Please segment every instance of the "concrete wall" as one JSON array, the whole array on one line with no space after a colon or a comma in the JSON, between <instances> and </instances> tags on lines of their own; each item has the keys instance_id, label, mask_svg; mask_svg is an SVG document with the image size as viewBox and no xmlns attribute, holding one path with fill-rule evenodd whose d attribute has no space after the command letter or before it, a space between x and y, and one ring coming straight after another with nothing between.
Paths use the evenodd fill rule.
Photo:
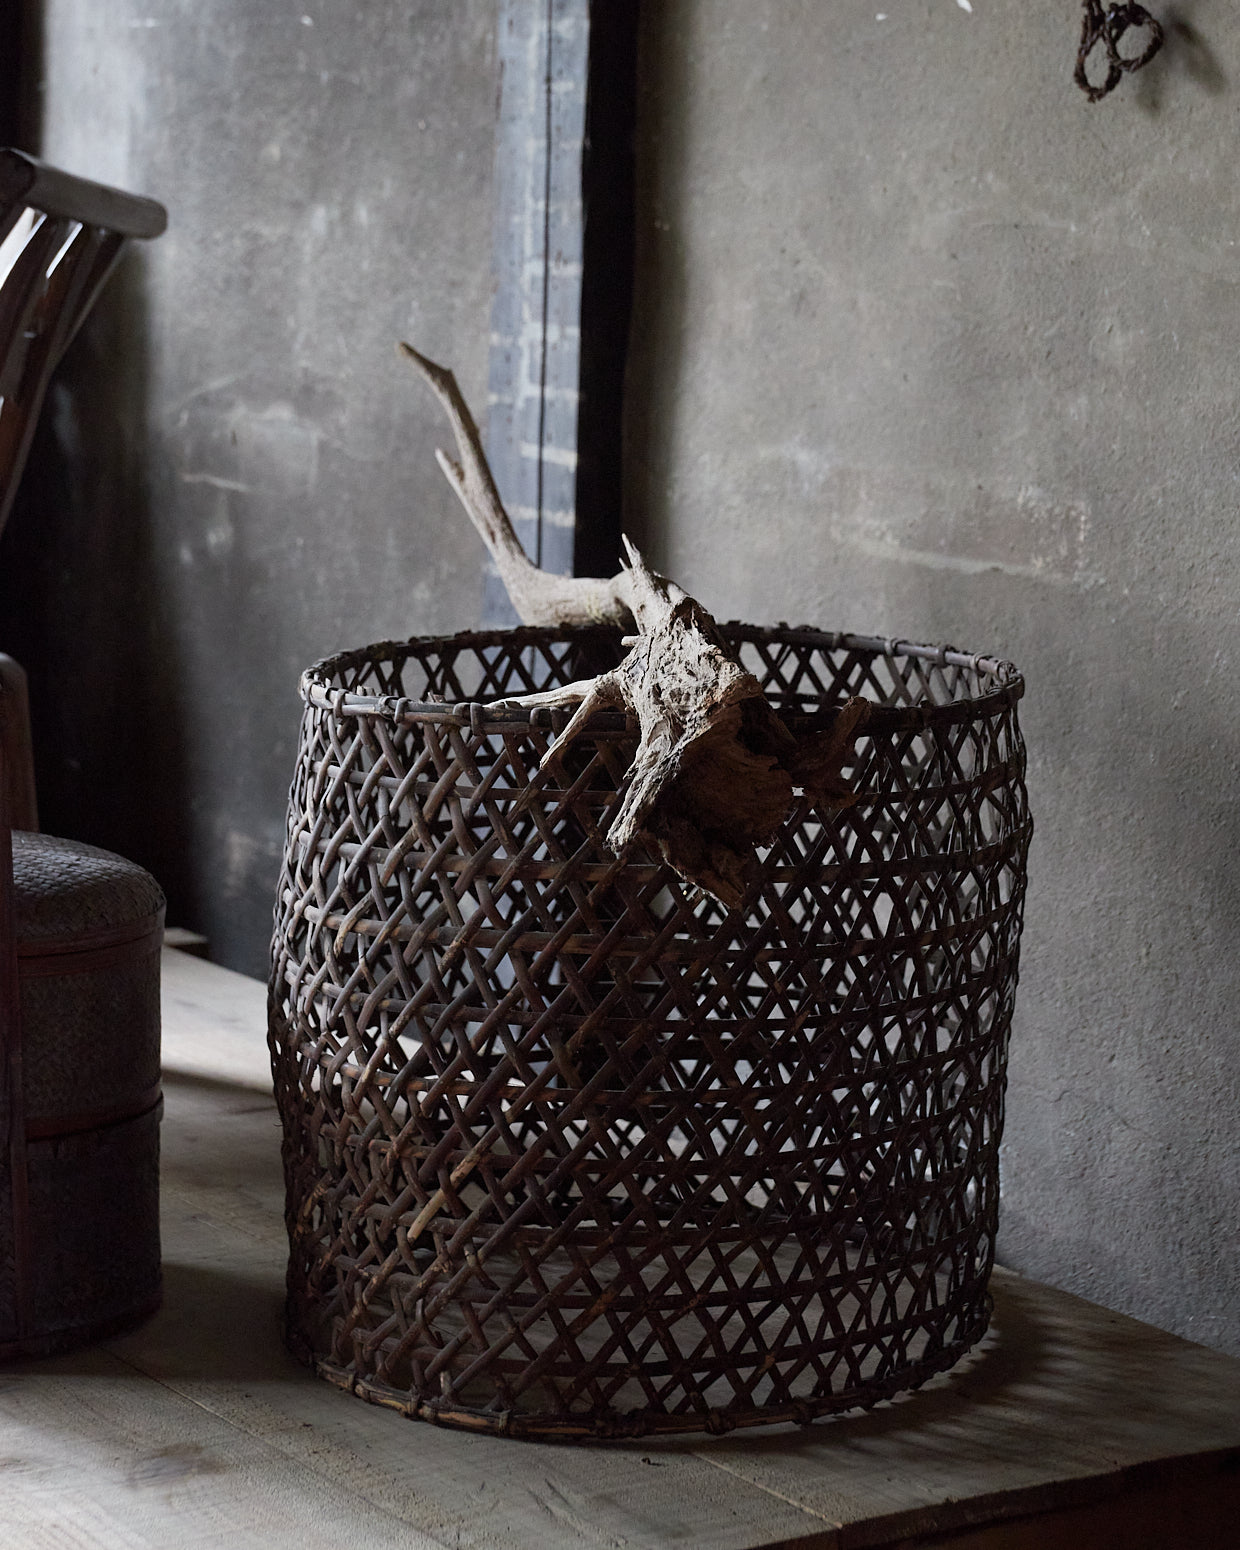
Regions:
<instances>
[{"instance_id":1,"label":"concrete wall","mask_svg":"<svg viewBox=\"0 0 1240 1550\"><path fill-rule=\"evenodd\" d=\"M0 643L29 662L39 706L40 789L45 827L109 845L149 865L170 892L170 919L205 930L219 961L264 974L285 797L298 725L297 675L327 651L386 637L475 626L481 606L481 553L432 459L444 431L437 407L393 347L402 336L452 364L479 411L485 406L496 82L494 0L141 0L47 0L42 9L43 154L56 165L162 199L170 210L169 234L126 263L63 370L45 411L41 446L0 556Z\"/></svg>"},{"instance_id":2,"label":"concrete wall","mask_svg":"<svg viewBox=\"0 0 1240 1550\"><path fill-rule=\"evenodd\" d=\"M716 612L877 630L1002 651L1023 665L1037 832L1010 1096L1002 1250L1010 1263L1206 1341L1240 1351L1237 769L1240 711L1231 690L1240 563L1234 363L1240 358L1235 182L1240 21L1224 0L1178 0L1164 57L1095 108L1070 83L1077 7L935 0L820 0L652 0L644 7L640 275L629 404L630 527ZM495 100L494 0L265 0L45 0L44 153L63 165L164 199L171 231L120 275L51 395L27 491L0 552L0 644L27 656L40 706L41 790L47 827L109 844L149 864L169 889L174 919L207 930L220 961L261 974L303 665L343 644L476 622L481 557L430 457L442 431L435 408L391 351L400 335L453 362L475 403L485 394Z\"/></svg>"},{"instance_id":3,"label":"concrete wall","mask_svg":"<svg viewBox=\"0 0 1240 1550\"><path fill-rule=\"evenodd\" d=\"M1171 35L1164 56L1101 105L1089 106L1072 82L1078 7L972 1L860 0L666 0L644 7L639 293L628 427L630 527L645 532L657 560L720 615L819 623L996 650L1023 666L1036 836L1009 1100L1001 1251L1008 1263L1203 1341L1240 1352L1240 702L1238 698L1240 231L1236 225L1240 16L1226 0L1160 5Z\"/></svg>"}]
</instances>

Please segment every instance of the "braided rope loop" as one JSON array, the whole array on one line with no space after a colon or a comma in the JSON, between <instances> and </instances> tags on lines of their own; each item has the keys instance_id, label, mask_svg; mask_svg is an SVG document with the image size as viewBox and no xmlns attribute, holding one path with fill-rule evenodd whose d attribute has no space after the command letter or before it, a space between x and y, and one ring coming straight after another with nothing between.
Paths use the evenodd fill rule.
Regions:
<instances>
[{"instance_id":1,"label":"braided rope loop","mask_svg":"<svg viewBox=\"0 0 1240 1550\"><path fill-rule=\"evenodd\" d=\"M1090 102L1100 101L1112 92L1120 83L1124 74L1134 72L1149 63L1160 50L1165 40L1164 30L1158 20L1134 0L1118 0L1104 9L1102 0L1082 0L1082 28L1074 75L1075 80ZM1092 82L1088 76L1091 62L1099 48L1106 63L1106 76L1101 82ZM1146 37L1135 54L1122 54L1120 44L1130 31L1136 33L1144 31Z\"/></svg>"}]
</instances>

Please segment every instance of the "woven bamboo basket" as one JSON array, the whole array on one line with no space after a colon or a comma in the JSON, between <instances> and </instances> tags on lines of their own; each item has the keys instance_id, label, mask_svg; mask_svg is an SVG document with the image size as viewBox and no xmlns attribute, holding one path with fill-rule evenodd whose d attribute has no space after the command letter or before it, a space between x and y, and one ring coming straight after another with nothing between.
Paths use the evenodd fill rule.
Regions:
<instances>
[{"instance_id":1,"label":"woven bamboo basket","mask_svg":"<svg viewBox=\"0 0 1240 1550\"><path fill-rule=\"evenodd\" d=\"M562 713L496 708L487 702L593 675L619 660L616 631L526 629L376 645L319 663L301 681L305 707L276 915L270 1009L270 1047L286 1142L289 1345L325 1379L408 1416L502 1434L572 1439L707 1430L816 1417L881 1401L952 1365L987 1329L1006 1059L1031 830L1016 709L1023 681L1010 664L949 650L802 629L724 628L783 715L805 729L826 725L849 693L876 703L847 774L860 798L837 815L802 802L755 866L744 909L727 911L644 853L615 858L603 840L634 750L634 732L621 715L600 715L558 769L539 770Z\"/></svg>"}]
</instances>

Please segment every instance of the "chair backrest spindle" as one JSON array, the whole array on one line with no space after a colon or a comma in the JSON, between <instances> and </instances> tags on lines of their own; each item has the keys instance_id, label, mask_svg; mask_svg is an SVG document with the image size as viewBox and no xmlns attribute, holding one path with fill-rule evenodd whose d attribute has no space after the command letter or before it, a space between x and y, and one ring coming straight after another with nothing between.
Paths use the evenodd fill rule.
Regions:
<instances>
[{"instance_id":1,"label":"chair backrest spindle","mask_svg":"<svg viewBox=\"0 0 1240 1550\"><path fill-rule=\"evenodd\" d=\"M25 464L38 414L52 374L119 257L128 237L157 237L166 227L166 212L158 203L60 172L19 151L0 149L0 528L2 532Z\"/></svg>"}]
</instances>

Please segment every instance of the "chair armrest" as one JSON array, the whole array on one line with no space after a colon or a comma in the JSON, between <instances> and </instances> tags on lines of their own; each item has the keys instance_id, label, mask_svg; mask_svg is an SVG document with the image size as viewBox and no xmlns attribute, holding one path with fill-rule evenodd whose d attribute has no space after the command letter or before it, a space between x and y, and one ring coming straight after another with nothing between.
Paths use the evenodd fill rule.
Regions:
<instances>
[{"instance_id":1,"label":"chair armrest","mask_svg":"<svg viewBox=\"0 0 1240 1550\"><path fill-rule=\"evenodd\" d=\"M0 653L0 826L37 832L38 824L27 680L26 673L13 658Z\"/></svg>"},{"instance_id":2,"label":"chair armrest","mask_svg":"<svg viewBox=\"0 0 1240 1550\"><path fill-rule=\"evenodd\" d=\"M0 149L0 209L24 205L54 216L63 217L129 237L155 238L166 229L167 213L160 203L59 171L16 149Z\"/></svg>"}]
</instances>

